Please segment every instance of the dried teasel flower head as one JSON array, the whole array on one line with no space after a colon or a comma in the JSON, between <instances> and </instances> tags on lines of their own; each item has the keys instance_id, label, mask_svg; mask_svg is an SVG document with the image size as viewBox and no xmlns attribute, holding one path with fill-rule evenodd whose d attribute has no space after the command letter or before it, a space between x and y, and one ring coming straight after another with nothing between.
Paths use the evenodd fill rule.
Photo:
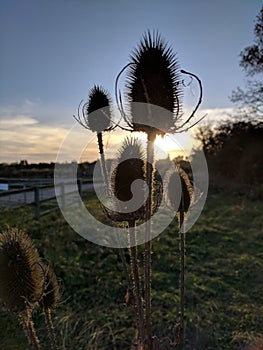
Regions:
<instances>
[{"instance_id":1,"label":"dried teasel flower head","mask_svg":"<svg viewBox=\"0 0 263 350\"><path fill-rule=\"evenodd\" d=\"M30 305L32 306L34 303L39 301L43 291L44 275L43 270L40 264L40 258L36 249L32 241L25 232L16 228L10 228L0 234L0 298L7 308L11 311L18 312L22 312Z\"/></svg>"},{"instance_id":2,"label":"dried teasel flower head","mask_svg":"<svg viewBox=\"0 0 263 350\"><path fill-rule=\"evenodd\" d=\"M111 114L110 105L111 101L108 92L100 86L94 84L94 87L90 90L89 94L88 101L84 106L84 110L85 120L88 127L91 131L99 133L105 131L109 129L111 125Z\"/></svg>"},{"instance_id":3,"label":"dried teasel flower head","mask_svg":"<svg viewBox=\"0 0 263 350\"><path fill-rule=\"evenodd\" d=\"M119 152L118 163L116 168L113 174L112 181L113 192L117 199L123 201L128 201L132 199L133 195L131 190L131 186L134 181L138 179L145 180L145 169L144 152L141 143L135 138L126 138Z\"/></svg>"},{"instance_id":4,"label":"dried teasel flower head","mask_svg":"<svg viewBox=\"0 0 263 350\"><path fill-rule=\"evenodd\" d=\"M61 294L60 296L59 286L56 275L53 269L49 266L44 268L44 272L45 270L45 282L44 291L42 299L43 305L46 309L54 309L58 304L60 300Z\"/></svg>"},{"instance_id":5,"label":"dried teasel flower head","mask_svg":"<svg viewBox=\"0 0 263 350\"><path fill-rule=\"evenodd\" d=\"M107 215L114 221L132 221L142 219L144 219L145 213L145 209L144 205L145 199L145 188L143 185L145 181L145 156L144 151L140 142L137 138L126 138L119 152L116 164L114 164L111 179L111 186L114 197L122 204L116 205L116 212L107 212ZM141 180L140 187L137 191L133 192L133 186L136 180ZM137 198L133 198L135 194ZM129 202L133 200L133 203Z\"/></svg>"},{"instance_id":6,"label":"dried teasel flower head","mask_svg":"<svg viewBox=\"0 0 263 350\"><path fill-rule=\"evenodd\" d=\"M169 207L173 210L178 212L183 211L184 213L188 212L190 206L193 198L193 187L186 172L177 164L176 168L168 172L165 179L165 193L167 202ZM180 193L181 198L177 198Z\"/></svg>"},{"instance_id":7,"label":"dried teasel flower head","mask_svg":"<svg viewBox=\"0 0 263 350\"><path fill-rule=\"evenodd\" d=\"M135 131L142 131L148 133L152 133L163 135L167 132L172 131L175 127L175 123L181 115L181 102L182 92L179 84L181 80L176 54L172 50L162 38L158 32L152 32L148 31L144 35L137 49L135 49L131 56L130 68L127 80L127 96L130 103L131 101L131 118L130 123Z\"/></svg>"}]
</instances>

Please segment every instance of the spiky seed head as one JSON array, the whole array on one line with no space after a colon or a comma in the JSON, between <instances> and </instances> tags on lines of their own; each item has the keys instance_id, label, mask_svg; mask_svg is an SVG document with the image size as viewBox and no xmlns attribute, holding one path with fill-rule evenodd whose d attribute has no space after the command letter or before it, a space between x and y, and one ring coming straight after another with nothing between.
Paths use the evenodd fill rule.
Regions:
<instances>
[{"instance_id":1,"label":"spiky seed head","mask_svg":"<svg viewBox=\"0 0 263 350\"><path fill-rule=\"evenodd\" d=\"M108 92L100 86L94 85L94 87L90 90L89 94L88 101L85 105L85 116L87 124L90 130L99 133L106 130L110 127L111 123L110 98Z\"/></svg>"},{"instance_id":2,"label":"spiky seed head","mask_svg":"<svg viewBox=\"0 0 263 350\"><path fill-rule=\"evenodd\" d=\"M131 54L131 63L127 81L127 94L129 102L134 102L155 105L161 107L161 109L151 108L149 113L149 105L140 105L138 110L136 110L136 104L131 103L131 110L132 118L131 122L136 131L153 132L162 135L166 132L172 130L181 110L181 97L182 93L179 82L181 81L176 55L162 38L158 32L153 32L147 31L140 42L139 47Z\"/></svg>"},{"instance_id":3,"label":"spiky seed head","mask_svg":"<svg viewBox=\"0 0 263 350\"><path fill-rule=\"evenodd\" d=\"M132 189L132 185L135 180L141 180L145 181L145 158L144 151L141 144L139 140L135 138L126 138L119 152L117 163L112 173L111 182L113 193L116 198L120 201L125 202L130 201L133 197ZM143 204L141 207L134 211L130 213L119 213L115 212L111 215L111 219L115 221L129 221L141 219L144 219L144 215L145 209ZM138 194L138 204L144 203L144 189Z\"/></svg>"},{"instance_id":4,"label":"spiky seed head","mask_svg":"<svg viewBox=\"0 0 263 350\"><path fill-rule=\"evenodd\" d=\"M44 289L43 298L42 297L43 304L46 309L53 309L57 306L60 299L59 285L57 279L56 275L53 269L49 266L44 269L45 271L45 285Z\"/></svg>"},{"instance_id":5,"label":"spiky seed head","mask_svg":"<svg viewBox=\"0 0 263 350\"><path fill-rule=\"evenodd\" d=\"M133 182L137 179L145 180L145 164L143 158L143 153L141 145L137 139L132 139L126 138L119 152L118 164L113 174L113 182L112 180L114 194L119 200L124 201L128 201L132 199L133 195L131 191L131 186Z\"/></svg>"},{"instance_id":6,"label":"spiky seed head","mask_svg":"<svg viewBox=\"0 0 263 350\"><path fill-rule=\"evenodd\" d=\"M28 306L33 304L39 300L42 294L44 279L44 274L40 264L40 258L33 242L25 232L16 228L10 228L0 234L0 298L5 305L10 311L19 312L24 311Z\"/></svg>"},{"instance_id":7,"label":"spiky seed head","mask_svg":"<svg viewBox=\"0 0 263 350\"><path fill-rule=\"evenodd\" d=\"M171 171L167 174L165 182L165 191L168 204L171 208L171 209L175 210L179 213L182 210L185 214L189 209L193 196L193 187L186 172L177 164L175 171ZM181 193L180 203L178 208L178 193ZM178 175L181 183L178 184Z\"/></svg>"}]
</instances>

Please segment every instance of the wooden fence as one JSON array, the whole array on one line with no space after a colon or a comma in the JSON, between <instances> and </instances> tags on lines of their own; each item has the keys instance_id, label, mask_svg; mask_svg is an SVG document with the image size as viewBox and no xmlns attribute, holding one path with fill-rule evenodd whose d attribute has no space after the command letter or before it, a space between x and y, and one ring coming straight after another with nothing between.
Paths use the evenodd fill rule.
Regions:
<instances>
[{"instance_id":1,"label":"wooden fence","mask_svg":"<svg viewBox=\"0 0 263 350\"><path fill-rule=\"evenodd\" d=\"M62 205L65 203L66 195L74 191L73 186L77 183L74 181L67 181L56 185L57 191L57 195L56 195L54 186L53 184L45 185L38 185L21 189L17 189L5 191L0 191L0 207L18 207L28 205L34 205L34 216L37 221L40 217L58 209L58 206L55 208L43 211L41 208L41 203L49 201L56 198L56 196L60 196ZM78 179L77 182L79 194L81 198L84 191L92 190L93 188L92 181L89 179Z\"/></svg>"}]
</instances>

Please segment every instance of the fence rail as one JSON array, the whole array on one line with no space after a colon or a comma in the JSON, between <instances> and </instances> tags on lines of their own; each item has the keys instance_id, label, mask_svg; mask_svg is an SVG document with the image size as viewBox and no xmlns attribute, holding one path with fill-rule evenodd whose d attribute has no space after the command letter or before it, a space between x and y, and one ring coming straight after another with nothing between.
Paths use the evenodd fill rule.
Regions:
<instances>
[{"instance_id":1,"label":"fence rail","mask_svg":"<svg viewBox=\"0 0 263 350\"><path fill-rule=\"evenodd\" d=\"M43 215L47 214L52 211L52 209L44 211L41 211L41 203L49 201L53 199L58 195L62 197L61 202L65 202L66 195L70 193L74 192L76 181L66 181L56 185L56 193L55 190L54 184L44 185L38 185L21 189L16 189L4 191L0 191L0 207L18 207L28 205L33 205L35 213L35 219L38 220ZM78 191L81 198L83 192L93 190L93 185L92 180L82 179L77 179Z\"/></svg>"}]
</instances>

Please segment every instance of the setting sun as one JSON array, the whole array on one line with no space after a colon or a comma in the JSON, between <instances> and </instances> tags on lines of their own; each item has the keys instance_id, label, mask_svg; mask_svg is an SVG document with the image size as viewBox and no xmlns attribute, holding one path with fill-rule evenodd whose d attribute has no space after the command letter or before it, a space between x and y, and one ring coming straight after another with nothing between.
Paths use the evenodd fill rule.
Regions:
<instances>
[{"instance_id":1,"label":"setting sun","mask_svg":"<svg viewBox=\"0 0 263 350\"><path fill-rule=\"evenodd\" d=\"M179 155L183 155L187 157L191 151L193 147L194 141L190 133L185 133L183 134L176 134L174 135L168 134L163 137L157 136L155 143L155 155L156 159L167 158L168 156L172 159ZM146 145L146 135L141 133L138 136L142 143Z\"/></svg>"}]
</instances>

